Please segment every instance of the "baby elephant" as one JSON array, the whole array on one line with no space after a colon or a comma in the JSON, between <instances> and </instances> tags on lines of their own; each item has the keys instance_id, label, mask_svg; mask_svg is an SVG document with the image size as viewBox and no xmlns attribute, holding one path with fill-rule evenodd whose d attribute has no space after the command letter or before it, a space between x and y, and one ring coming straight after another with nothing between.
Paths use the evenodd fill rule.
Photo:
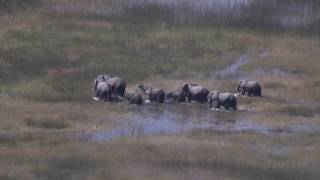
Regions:
<instances>
[{"instance_id":1,"label":"baby elephant","mask_svg":"<svg viewBox=\"0 0 320 180\"><path fill-rule=\"evenodd\" d=\"M143 99L141 95L137 94L129 93L131 94L126 94L125 97L127 99L130 104L142 105L143 103Z\"/></svg>"},{"instance_id":2,"label":"baby elephant","mask_svg":"<svg viewBox=\"0 0 320 180\"><path fill-rule=\"evenodd\" d=\"M186 101L186 97L183 91L175 90L177 91L172 91L166 94L166 98L172 102L177 102L179 103L184 102Z\"/></svg>"},{"instance_id":3,"label":"baby elephant","mask_svg":"<svg viewBox=\"0 0 320 180\"><path fill-rule=\"evenodd\" d=\"M165 95L165 91L161 89L155 88L152 87L148 85L144 85L140 84L138 87L142 90L143 93L149 96L150 103L151 102L164 103Z\"/></svg>"},{"instance_id":4,"label":"baby elephant","mask_svg":"<svg viewBox=\"0 0 320 180\"><path fill-rule=\"evenodd\" d=\"M237 110L237 100L233 93L221 93L218 91L212 91L208 94L207 98L209 103L209 107L211 108L215 108L216 109L220 108L220 106L222 106L227 110L231 109L236 110Z\"/></svg>"}]
</instances>

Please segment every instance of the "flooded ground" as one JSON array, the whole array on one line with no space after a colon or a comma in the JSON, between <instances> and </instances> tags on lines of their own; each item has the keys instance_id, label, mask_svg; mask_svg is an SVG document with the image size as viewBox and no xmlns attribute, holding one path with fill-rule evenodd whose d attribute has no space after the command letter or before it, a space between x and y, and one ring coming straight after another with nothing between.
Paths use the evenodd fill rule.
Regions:
<instances>
[{"instance_id":1,"label":"flooded ground","mask_svg":"<svg viewBox=\"0 0 320 180\"><path fill-rule=\"evenodd\" d=\"M190 130L199 129L209 129L221 132L240 133L257 133L269 135L281 133L289 134L290 133L320 133L320 128L305 124L301 125L296 125L285 129L278 127L272 127L265 124L251 121L246 119L245 115L252 112L245 110L240 110L236 112L230 112L222 110L219 111L208 109L206 104L153 104L149 103L142 106L131 106L127 107L128 112L120 119L117 127L111 130L101 130L84 135L87 138L96 141L106 141L123 137L137 137L146 135L163 134L161 135L170 134L177 134L186 132Z\"/></svg>"}]
</instances>

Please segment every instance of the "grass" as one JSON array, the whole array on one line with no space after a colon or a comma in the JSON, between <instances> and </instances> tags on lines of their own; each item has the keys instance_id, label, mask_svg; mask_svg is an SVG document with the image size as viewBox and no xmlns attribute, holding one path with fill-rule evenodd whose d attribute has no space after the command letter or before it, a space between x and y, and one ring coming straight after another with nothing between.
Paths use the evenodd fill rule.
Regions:
<instances>
[{"instance_id":1,"label":"grass","mask_svg":"<svg viewBox=\"0 0 320 180\"><path fill-rule=\"evenodd\" d=\"M227 67L242 55L247 55L249 62L238 69L251 79L259 81L262 86L263 98L238 98L239 111L234 113L218 112L213 113L220 123L227 122L231 124L242 118L276 128L288 128L301 124L319 127L319 104L320 96L319 63L320 47L316 22L307 27L288 29L267 21L273 13L268 12L264 22L251 8L262 8L268 1L260 1L247 9L249 14L241 14L249 19L236 21L230 16L226 17L229 21L211 14L194 14L193 18L184 13L191 8L186 4L185 9L180 7L175 15L166 5L150 4L141 4L130 8L125 0L115 5L115 1L53 0L48 1L34 0L22 3L15 1L0 1L0 92L0 179L181 179L221 179L225 180L252 179L319 179L319 133L262 134L251 132L240 133L198 129L172 135L161 134L138 137L123 137L104 142L95 142L81 136L95 131L108 131L118 127L124 117L129 117L134 108L124 103L114 103L92 102L92 79L99 73L109 73L119 75L128 82L128 92L138 92L137 85L142 83L165 89L167 91L179 89L186 83L197 83L210 89L233 92L240 77L215 78L214 73ZM192 110L188 112L181 112L203 121L209 120ZM284 7L291 2L273 1L275 6ZM318 7L316 1L306 1L306 3ZM119 5L125 5L126 11L119 10ZM315 16L310 18L315 22L319 18ZM274 8L268 6L265 11ZM279 9L274 9L276 15Z\"/></svg>"},{"instance_id":2,"label":"grass","mask_svg":"<svg viewBox=\"0 0 320 180\"><path fill-rule=\"evenodd\" d=\"M63 120L45 119L34 119L28 118L24 120L27 126L34 127L49 129L63 129L68 127L71 125L69 125Z\"/></svg>"},{"instance_id":3,"label":"grass","mask_svg":"<svg viewBox=\"0 0 320 180\"><path fill-rule=\"evenodd\" d=\"M319 109L310 107L306 107L292 106L286 106L288 107L284 107L280 109L280 112L289 114L291 116L295 116L293 117L298 116L309 117L313 117L315 115L319 113Z\"/></svg>"},{"instance_id":4,"label":"grass","mask_svg":"<svg viewBox=\"0 0 320 180\"><path fill-rule=\"evenodd\" d=\"M28 177L25 179L68 179L72 178L85 179L89 177L96 179L106 178L117 179L127 178L132 179L145 179L154 178L159 179L176 178L193 179L196 177L201 177L207 179L213 177L224 179L316 179L319 174L316 167L319 163L316 159L312 159L316 154L318 143L318 136L309 137L301 136L290 137L286 136L273 137L261 135L253 136L249 134L220 134L213 131L193 131L192 134L181 135L177 136L157 136L141 138L125 138L100 144L83 141L78 142L70 141L60 142L58 137L50 137L45 144L29 143L15 147L3 147L0 156L11 157L11 163L7 163L5 168L1 168L0 172L4 173L7 168L15 167L16 173L12 176L18 179L22 177ZM284 146L285 144L293 149L283 156L275 154L265 154L264 150L270 147ZM305 166L306 161L314 163L313 167ZM260 143L267 143L260 149L256 149ZM30 168L34 170L27 173L22 171ZM308 143L314 145L310 148L306 149ZM16 152L21 152L18 156L13 157ZM297 143L295 139L299 139L301 143ZM308 154L302 153L308 150ZM5 165L1 163L1 167ZM17 150L21 148L24 150Z\"/></svg>"}]
</instances>

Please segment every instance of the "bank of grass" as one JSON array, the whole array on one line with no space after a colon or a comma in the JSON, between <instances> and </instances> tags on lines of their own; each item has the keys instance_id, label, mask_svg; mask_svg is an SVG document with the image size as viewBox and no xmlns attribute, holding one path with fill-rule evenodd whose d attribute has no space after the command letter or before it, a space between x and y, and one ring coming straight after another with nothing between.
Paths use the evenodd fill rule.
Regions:
<instances>
[{"instance_id":1,"label":"bank of grass","mask_svg":"<svg viewBox=\"0 0 320 180\"><path fill-rule=\"evenodd\" d=\"M85 141L77 141L65 139L62 142L58 134L53 134L49 137L43 136L34 141L24 141L14 146L2 145L0 155L4 159L0 163L0 175L18 179L70 179L74 178L81 179L102 179L106 178L115 179L191 179L199 178L208 179L214 178L227 179L316 179L320 175L316 167L320 164L317 160L319 144L317 136L296 135L295 137L283 136L272 137L263 135L241 134L230 134L200 130L177 136L153 136L141 138L123 138L99 144ZM289 150L278 154L282 147L289 147ZM310 162L314 166L309 166Z\"/></svg>"}]
</instances>

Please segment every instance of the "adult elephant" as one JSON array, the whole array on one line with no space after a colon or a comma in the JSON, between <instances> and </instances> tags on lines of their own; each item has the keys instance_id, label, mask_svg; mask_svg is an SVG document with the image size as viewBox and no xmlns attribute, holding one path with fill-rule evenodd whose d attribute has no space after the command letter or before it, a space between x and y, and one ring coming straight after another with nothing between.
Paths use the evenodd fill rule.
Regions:
<instances>
[{"instance_id":1,"label":"adult elephant","mask_svg":"<svg viewBox=\"0 0 320 180\"><path fill-rule=\"evenodd\" d=\"M242 96L243 95L247 94L249 96L257 96L262 97L261 88L260 84L258 82L254 81L240 80L238 85L236 89L239 94L240 92Z\"/></svg>"},{"instance_id":2,"label":"adult elephant","mask_svg":"<svg viewBox=\"0 0 320 180\"><path fill-rule=\"evenodd\" d=\"M189 103L190 102L193 100L203 103L206 102L207 98L207 96L209 93L208 89L203 87L196 84L185 84L182 88L182 90L185 95L188 99Z\"/></svg>"},{"instance_id":3,"label":"adult elephant","mask_svg":"<svg viewBox=\"0 0 320 180\"><path fill-rule=\"evenodd\" d=\"M143 99L141 95L137 94L129 93L130 94L126 94L125 97L128 101L130 104L142 105L143 103Z\"/></svg>"},{"instance_id":4,"label":"adult elephant","mask_svg":"<svg viewBox=\"0 0 320 180\"><path fill-rule=\"evenodd\" d=\"M113 101L112 96L112 89L111 85L106 82L98 82L96 79L94 82L94 87L95 95L94 99L96 100L100 99L106 101L104 102L109 102Z\"/></svg>"},{"instance_id":5,"label":"adult elephant","mask_svg":"<svg viewBox=\"0 0 320 180\"><path fill-rule=\"evenodd\" d=\"M111 85L112 91L112 95L117 96L115 97L119 96L123 98L125 94L126 84L126 82L121 78L120 77L108 74L100 74L102 75L98 75L96 79L94 79L98 81L99 82L106 82Z\"/></svg>"},{"instance_id":6,"label":"adult elephant","mask_svg":"<svg viewBox=\"0 0 320 180\"><path fill-rule=\"evenodd\" d=\"M234 94L232 93L222 93L219 91L212 91L208 94L207 98L209 103L209 108L221 109L219 108L222 106L227 110L231 109L233 110L237 110L237 100Z\"/></svg>"},{"instance_id":7,"label":"adult elephant","mask_svg":"<svg viewBox=\"0 0 320 180\"><path fill-rule=\"evenodd\" d=\"M138 87L142 90L143 93L149 96L150 103L151 102L164 103L165 95L165 91L161 89L155 88L152 87L148 85L144 85L140 84Z\"/></svg>"},{"instance_id":8,"label":"adult elephant","mask_svg":"<svg viewBox=\"0 0 320 180\"><path fill-rule=\"evenodd\" d=\"M180 102L185 102L186 98L186 97L183 91L179 90L175 90L177 91L172 91L166 94L166 98L171 101L173 102L177 102L182 103Z\"/></svg>"}]
</instances>

